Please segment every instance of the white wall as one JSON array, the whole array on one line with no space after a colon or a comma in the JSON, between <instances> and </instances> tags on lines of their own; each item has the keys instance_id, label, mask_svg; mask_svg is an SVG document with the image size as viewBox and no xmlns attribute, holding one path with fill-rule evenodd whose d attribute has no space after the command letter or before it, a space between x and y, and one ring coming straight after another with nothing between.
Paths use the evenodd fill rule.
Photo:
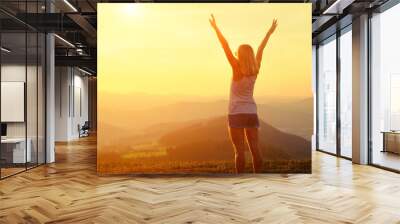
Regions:
<instances>
[{"instance_id":1,"label":"white wall","mask_svg":"<svg viewBox=\"0 0 400 224\"><path fill-rule=\"evenodd\" d=\"M56 141L69 141L79 138L78 125L83 125L85 121L88 121L88 78L81 72L78 69L70 67L56 67L55 100L55 121L56 125L55 138Z\"/></svg>"},{"instance_id":2,"label":"white wall","mask_svg":"<svg viewBox=\"0 0 400 224\"><path fill-rule=\"evenodd\" d=\"M15 81L22 82L26 82L25 78L26 74L26 68L29 76L31 74L36 74L36 67L31 66L25 67L25 65L12 64L6 65L1 65L1 81L4 82ZM7 124L7 137L25 137L25 122L11 122ZM31 97L36 99L36 88L27 88L27 98ZM27 118L28 122L35 121L35 123L37 118L35 113L28 113ZM35 86L37 82L32 83L33 79L28 78L29 80L29 84ZM34 105L26 105L29 106L36 108L36 104ZM27 99L27 102L32 102L32 99ZM28 128L34 126L28 124ZM0 109L4 110L7 108L2 108ZM36 130L36 125L35 128ZM28 132L29 134L29 129Z\"/></svg>"},{"instance_id":3,"label":"white wall","mask_svg":"<svg viewBox=\"0 0 400 224\"><path fill-rule=\"evenodd\" d=\"M75 72L74 79L75 93L75 116L73 120L72 121L72 128L73 126L72 132L73 136L78 137L79 133L77 128L78 124L83 125L85 121L88 121L88 77L83 77L80 72L77 76ZM77 97L80 95L80 98ZM80 105L78 105L79 103L80 100ZM81 111L78 110L81 109ZM82 108L77 108L80 107Z\"/></svg>"},{"instance_id":4,"label":"white wall","mask_svg":"<svg viewBox=\"0 0 400 224\"><path fill-rule=\"evenodd\" d=\"M66 141L70 138L68 137L69 129L69 125L68 121L69 113L69 105L68 101L70 100L68 95L69 91L70 78L70 74L69 68L65 67L56 67L55 70L55 141Z\"/></svg>"}]
</instances>

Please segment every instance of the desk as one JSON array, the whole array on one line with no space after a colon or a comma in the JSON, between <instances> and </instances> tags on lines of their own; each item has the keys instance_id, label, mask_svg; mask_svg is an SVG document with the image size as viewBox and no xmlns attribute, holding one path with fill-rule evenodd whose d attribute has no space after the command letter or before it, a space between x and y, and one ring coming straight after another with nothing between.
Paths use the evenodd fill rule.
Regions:
<instances>
[{"instance_id":1,"label":"desk","mask_svg":"<svg viewBox=\"0 0 400 224\"><path fill-rule=\"evenodd\" d=\"M25 138L4 138L6 139L1 139L2 149L2 157L5 158L6 162L15 164L22 163L31 162L31 145L32 143L30 138L26 139L28 143L25 152ZM5 154L5 157L3 157L3 154Z\"/></svg>"},{"instance_id":2,"label":"desk","mask_svg":"<svg viewBox=\"0 0 400 224\"><path fill-rule=\"evenodd\" d=\"M380 133L384 134L383 135L383 148L382 152L390 152L400 154L400 132L398 131L384 131Z\"/></svg>"}]
</instances>

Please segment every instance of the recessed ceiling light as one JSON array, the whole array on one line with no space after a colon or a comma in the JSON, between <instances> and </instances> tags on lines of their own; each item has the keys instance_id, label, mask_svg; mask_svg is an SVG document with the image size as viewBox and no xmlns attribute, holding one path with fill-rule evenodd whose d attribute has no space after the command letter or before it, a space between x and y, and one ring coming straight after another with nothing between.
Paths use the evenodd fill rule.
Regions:
<instances>
[{"instance_id":1,"label":"recessed ceiling light","mask_svg":"<svg viewBox=\"0 0 400 224\"><path fill-rule=\"evenodd\" d=\"M73 48L75 48L75 45L65 39L60 36L56 34L53 35L63 42Z\"/></svg>"},{"instance_id":2,"label":"recessed ceiling light","mask_svg":"<svg viewBox=\"0 0 400 224\"><path fill-rule=\"evenodd\" d=\"M64 0L64 3L68 5L74 12L78 12L78 11L68 0Z\"/></svg>"},{"instance_id":3,"label":"recessed ceiling light","mask_svg":"<svg viewBox=\"0 0 400 224\"><path fill-rule=\"evenodd\" d=\"M85 74L89 75L90 76L94 75L93 74L85 70L78 67L78 70L84 73Z\"/></svg>"},{"instance_id":4,"label":"recessed ceiling light","mask_svg":"<svg viewBox=\"0 0 400 224\"><path fill-rule=\"evenodd\" d=\"M322 14L342 14L344 9L354 2L356 0L337 0L327 8Z\"/></svg>"},{"instance_id":5,"label":"recessed ceiling light","mask_svg":"<svg viewBox=\"0 0 400 224\"><path fill-rule=\"evenodd\" d=\"M1 51L8 53L9 53L12 51L4 47L1 47L1 49L0 47Z\"/></svg>"}]
</instances>

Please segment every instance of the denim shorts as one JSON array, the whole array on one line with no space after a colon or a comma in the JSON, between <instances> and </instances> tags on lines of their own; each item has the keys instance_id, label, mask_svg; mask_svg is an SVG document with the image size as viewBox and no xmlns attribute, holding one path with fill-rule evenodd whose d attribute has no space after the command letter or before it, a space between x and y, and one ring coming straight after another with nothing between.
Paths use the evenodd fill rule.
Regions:
<instances>
[{"instance_id":1,"label":"denim shorts","mask_svg":"<svg viewBox=\"0 0 400 224\"><path fill-rule=\"evenodd\" d=\"M234 128L259 128L259 122L258 115L256 114L248 114L242 113L244 114L229 114L228 117L228 121L229 127Z\"/></svg>"}]
</instances>

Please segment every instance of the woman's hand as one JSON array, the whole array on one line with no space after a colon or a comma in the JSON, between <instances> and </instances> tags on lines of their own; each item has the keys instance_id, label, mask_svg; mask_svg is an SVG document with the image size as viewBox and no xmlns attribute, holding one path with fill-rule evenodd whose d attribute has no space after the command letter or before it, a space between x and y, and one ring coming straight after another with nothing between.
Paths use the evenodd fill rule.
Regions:
<instances>
[{"instance_id":1,"label":"woman's hand","mask_svg":"<svg viewBox=\"0 0 400 224\"><path fill-rule=\"evenodd\" d=\"M211 19L210 17L209 21L211 25L214 29L217 29L217 26L216 21L212 13L211 15Z\"/></svg>"},{"instance_id":2,"label":"woman's hand","mask_svg":"<svg viewBox=\"0 0 400 224\"><path fill-rule=\"evenodd\" d=\"M278 23L277 24L277 19L273 19L273 20L272 24L264 38L261 43L259 47L256 55L256 59L259 66L261 65L262 57L264 49L265 48L270 37L277 27Z\"/></svg>"},{"instance_id":3,"label":"woman's hand","mask_svg":"<svg viewBox=\"0 0 400 224\"><path fill-rule=\"evenodd\" d=\"M268 31L268 34L271 35L275 30L278 25L277 20L278 19L274 19L270 28Z\"/></svg>"}]
</instances>

